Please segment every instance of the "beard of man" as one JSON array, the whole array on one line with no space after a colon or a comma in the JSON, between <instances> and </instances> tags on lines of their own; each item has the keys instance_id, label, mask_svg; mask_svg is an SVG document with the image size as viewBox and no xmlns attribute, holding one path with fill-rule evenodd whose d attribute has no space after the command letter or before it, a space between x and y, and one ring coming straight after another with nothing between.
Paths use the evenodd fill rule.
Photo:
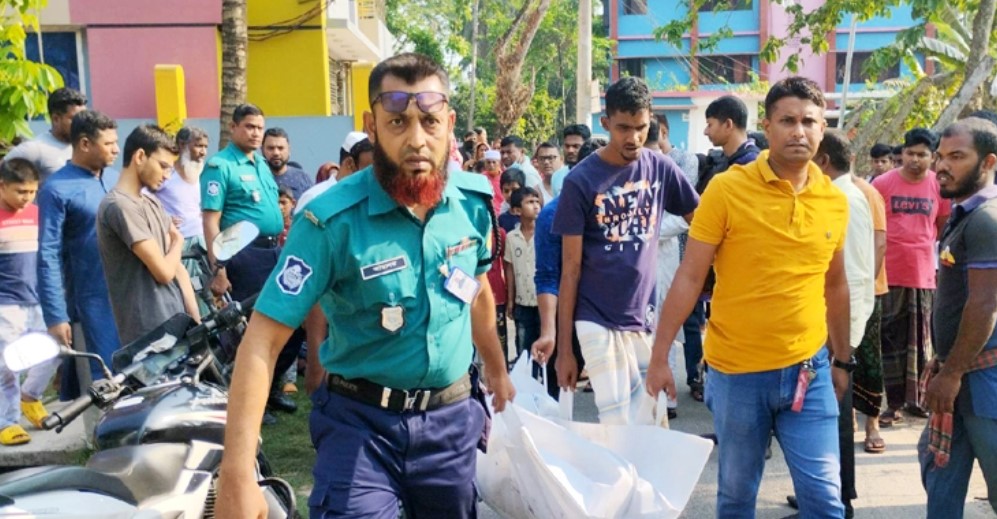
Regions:
<instances>
[{"instance_id":1,"label":"beard of man","mask_svg":"<svg viewBox=\"0 0 997 519\"><path fill-rule=\"evenodd\" d=\"M192 160L189 150L183 150L180 157L180 164L183 176L189 180L197 180L203 171L206 162L203 160L196 161Z\"/></svg>"},{"instance_id":2,"label":"beard of man","mask_svg":"<svg viewBox=\"0 0 997 519\"><path fill-rule=\"evenodd\" d=\"M980 188L984 174L983 165L983 159L979 159L974 169L973 173L958 182L953 178L953 185L949 187L940 189L941 196L948 199L965 198L973 194Z\"/></svg>"},{"instance_id":3,"label":"beard of man","mask_svg":"<svg viewBox=\"0 0 997 519\"><path fill-rule=\"evenodd\" d=\"M433 171L427 174L411 175L404 172L398 163L392 160L378 142L374 142L373 147L373 168L375 176L381 186L390 197L400 204L407 206L419 205L425 207L433 207L441 200L448 176L446 168L446 158L449 154L449 150L442 160L434 161L433 166Z\"/></svg>"}]
</instances>

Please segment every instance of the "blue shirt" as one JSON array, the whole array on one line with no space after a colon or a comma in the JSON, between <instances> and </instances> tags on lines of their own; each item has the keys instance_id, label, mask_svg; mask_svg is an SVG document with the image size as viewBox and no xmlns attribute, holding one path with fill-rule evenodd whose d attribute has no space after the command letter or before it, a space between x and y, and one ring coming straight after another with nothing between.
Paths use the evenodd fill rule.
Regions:
<instances>
[{"instance_id":1,"label":"blue shirt","mask_svg":"<svg viewBox=\"0 0 997 519\"><path fill-rule=\"evenodd\" d=\"M571 168L566 164L552 174L551 182L552 194L555 197L559 196L560 192L563 187L564 180Z\"/></svg>"},{"instance_id":2,"label":"blue shirt","mask_svg":"<svg viewBox=\"0 0 997 519\"><path fill-rule=\"evenodd\" d=\"M534 278L537 295L544 294L559 296L559 284L561 276L562 242L561 237L552 231L553 223L560 197L556 197L548 203L542 209L535 224L534 247L536 258L536 270Z\"/></svg>"},{"instance_id":3,"label":"blue shirt","mask_svg":"<svg viewBox=\"0 0 997 519\"><path fill-rule=\"evenodd\" d=\"M284 187L290 190L295 200L299 200L306 191L314 185L314 182L310 176L302 170L296 167L288 166L285 172L280 175L273 175L278 187Z\"/></svg>"},{"instance_id":4,"label":"blue shirt","mask_svg":"<svg viewBox=\"0 0 997 519\"><path fill-rule=\"evenodd\" d=\"M590 321L613 331L653 331L658 310L652 300L656 279L657 245L661 220L665 212L680 216L694 212L700 198L671 158L658 152L643 149L636 160L621 166L609 164L597 152L590 155L577 164L565 181L553 227L555 234L582 237L582 252L577 301L572 320Z\"/></svg>"},{"instance_id":5,"label":"blue shirt","mask_svg":"<svg viewBox=\"0 0 997 519\"><path fill-rule=\"evenodd\" d=\"M118 181L119 173L109 168L104 169L100 177L70 162L47 179L37 196L40 218L38 273L38 293L46 325L51 326L70 321L70 309L74 317L84 310L84 302L91 297L108 298L108 291L98 247L96 231L96 213L102 200ZM67 308L67 300L73 305ZM114 322L109 314L107 320Z\"/></svg>"},{"instance_id":6,"label":"blue shirt","mask_svg":"<svg viewBox=\"0 0 997 519\"><path fill-rule=\"evenodd\" d=\"M395 389L434 388L447 386L466 374L472 358L470 304L445 289L446 275L461 270L467 277L485 274L492 264L492 190L485 176L452 171L440 202L422 223L384 191L369 167L341 181L311 201L295 218L276 270L268 278L254 309L291 328L297 328L317 301L329 322L328 340L320 347L319 357L326 370L349 379L361 378Z\"/></svg>"}]
</instances>

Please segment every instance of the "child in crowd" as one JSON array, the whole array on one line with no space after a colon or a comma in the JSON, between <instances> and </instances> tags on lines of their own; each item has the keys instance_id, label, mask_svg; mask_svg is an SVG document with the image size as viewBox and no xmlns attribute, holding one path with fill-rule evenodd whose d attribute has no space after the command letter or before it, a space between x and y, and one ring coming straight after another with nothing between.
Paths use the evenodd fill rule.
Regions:
<instances>
[{"instance_id":1,"label":"child in crowd","mask_svg":"<svg viewBox=\"0 0 997 519\"><path fill-rule=\"evenodd\" d=\"M509 201L512 194L518 190L525 186L525 175L523 171L517 167L511 167L501 174L500 181L500 190L502 197L505 201L502 205L500 213L498 217L498 224L508 233L515 229L519 222L519 216L511 212Z\"/></svg>"},{"instance_id":2,"label":"child in crowd","mask_svg":"<svg viewBox=\"0 0 997 519\"><path fill-rule=\"evenodd\" d=\"M516 360L525 351L529 352L531 345L540 337L540 320L534 276L536 271L536 260L534 248L534 234L536 221L542 207L542 199L540 193L533 188L523 187L511 193L508 199L510 204L510 213L520 219L518 227L508 233L504 254L505 270L508 287L507 308L516 324ZM534 362L532 371L535 377L540 375L540 365Z\"/></svg>"},{"instance_id":3,"label":"child in crowd","mask_svg":"<svg viewBox=\"0 0 997 519\"><path fill-rule=\"evenodd\" d=\"M0 164L0 445L20 445L30 441L30 436L19 423L22 414L35 428L41 428L41 422L48 414L39 398L50 383L58 364L54 361L47 362L28 370L23 387L20 383L20 375L9 370L3 363L2 351L11 343L28 332L45 332L46 328L36 290L39 217L38 207L33 204L39 185L39 172L31 162L21 159L10 159Z\"/></svg>"},{"instance_id":4,"label":"child in crowd","mask_svg":"<svg viewBox=\"0 0 997 519\"><path fill-rule=\"evenodd\" d=\"M290 188L285 186L278 187L278 202L284 221L284 226L283 230L278 237L278 242L282 247L287 239L288 232L291 225L293 213L296 204L296 200ZM286 370L282 376L282 389L284 393L292 394L297 392L296 382L298 371L297 361Z\"/></svg>"},{"instance_id":5,"label":"child in crowd","mask_svg":"<svg viewBox=\"0 0 997 519\"><path fill-rule=\"evenodd\" d=\"M296 201L290 188L281 185L278 190L278 202L281 213L283 217L284 225L283 231L278 237L278 242L282 247L286 241L287 236L292 220L293 210L296 204Z\"/></svg>"},{"instance_id":6,"label":"child in crowd","mask_svg":"<svg viewBox=\"0 0 997 519\"><path fill-rule=\"evenodd\" d=\"M496 215L501 214L501 208L504 201L501 192L500 178L502 173L501 162L501 154L496 150L488 150L484 155L484 168L483 173L489 180L492 186L494 195L493 198L493 208Z\"/></svg>"}]
</instances>

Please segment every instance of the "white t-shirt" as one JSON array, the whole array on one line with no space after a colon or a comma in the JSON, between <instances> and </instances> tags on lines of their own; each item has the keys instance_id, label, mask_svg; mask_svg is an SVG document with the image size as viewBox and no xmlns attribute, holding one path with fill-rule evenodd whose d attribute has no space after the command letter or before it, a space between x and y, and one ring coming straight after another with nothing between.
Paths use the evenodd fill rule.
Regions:
<instances>
[{"instance_id":1,"label":"white t-shirt","mask_svg":"<svg viewBox=\"0 0 997 519\"><path fill-rule=\"evenodd\" d=\"M72 156L72 144L58 140L48 131L33 139L21 143L7 154L6 159L21 158L29 161L34 164L40 173L40 180L42 184L51 174L65 166Z\"/></svg>"},{"instance_id":2,"label":"white t-shirt","mask_svg":"<svg viewBox=\"0 0 997 519\"><path fill-rule=\"evenodd\" d=\"M832 181L847 197L849 204L849 216L844 249L846 276L850 293L850 346L855 347L860 345L868 320L874 308L875 292L875 250L873 225L870 206L862 191L856 186L850 174L845 174Z\"/></svg>"},{"instance_id":3,"label":"white t-shirt","mask_svg":"<svg viewBox=\"0 0 997 519\"><path fill-rule=\"evenodd\" d=\"M299 213L305 208L307 204L337 183L337 179L334 177L330 177L330 178L313 186L304 192L297 201L293 213L295 215Z\"/></svg>"}]
</instances>

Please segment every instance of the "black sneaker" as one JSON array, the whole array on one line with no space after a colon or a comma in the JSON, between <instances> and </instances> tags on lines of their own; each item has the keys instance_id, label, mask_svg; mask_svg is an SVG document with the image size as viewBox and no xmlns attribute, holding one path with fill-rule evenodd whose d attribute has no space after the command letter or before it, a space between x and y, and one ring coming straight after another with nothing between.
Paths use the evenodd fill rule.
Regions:
<instances>
[{"instance_id":1,"label":"black sneaker","mask_svg":"<svg viewBox=\"0 0 997 519\"><path fill-rule=\"evenodd\" d=\"M279 391L277 392L271 393L267 404L268 408L277 411L293 413L297 410L297 404L288 396Z\"/></svg>"},{"instance_id":2,"label":"black sneaker","mask_svg":"<svg viewBox=\"0 0 997 519\"><path fill-rule=\"evenodd\" d=\"M265 410L263 416L262 421L262 425L265 426L276 425L278 421L275 415L274 415L267 410Z\"/></svg>"}]
</instances>

